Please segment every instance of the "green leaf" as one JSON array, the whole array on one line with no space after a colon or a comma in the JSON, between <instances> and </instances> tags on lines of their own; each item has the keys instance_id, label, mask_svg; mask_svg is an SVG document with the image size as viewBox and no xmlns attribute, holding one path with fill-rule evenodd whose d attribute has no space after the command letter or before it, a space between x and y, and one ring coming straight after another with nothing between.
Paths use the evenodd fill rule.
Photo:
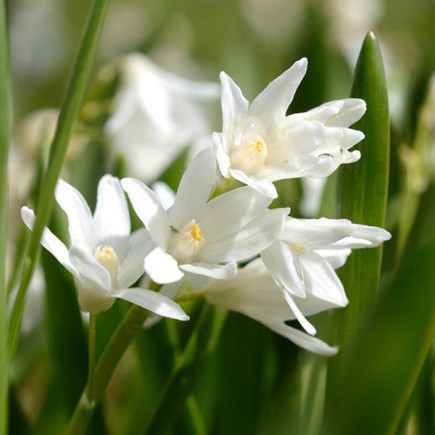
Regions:
<instances>
[{"instance_id":1,"label":"green leaf","mask_svg":"<svg viewBox=\"0 0 435 435\"><path fill-rule=\"evenodd\" d=\"M367 111L361 120L352 127L363 132L366 138L354 148L361 150L361 158L358 162L348 165L343 165L340 169L338 185L339 217L349 219L355 223L384 227L385 220L389 164L389 118L387 89L382 58L378 42L372 31L365 38L357 64L351 93L351 97L364 99L367 104ZM351 304L338 312L339 321L337 343L341 349L338 360L342 360L352 339L356 326L365 312L374 306L377 296L382 256L382 247L374 249L360 250L353 253L341 271L340 276Z\"/></svg>"},{"instance_id":2,"label":"green leaf","mask_svg":"<svg viewBox=\"0 0 435 435\"><path fill-rule=\"evenodd\" d=\"M7 332L8 328L7 311L7 297L8 293L6 279L6 259L8 232L8 159L10 139L10 89L9 66L9 42L7 18L7 9L6 0L2 0L0 6L0 105L1 109L0 114L0 435L6 435L8 424L8 387Z\"/></svg>"},{"instance_id":3,"label":"green leaf","mask_svg":"<svg viewBox=\"0 0 435 435\"><path fill-rule=\"evenodd\" d=\"M435 334L435 293L432 286L435 281L435 269L432 262L435 257L435 238L417 250L408 250L401 269L388 292L380 300L373 315L366 322L358 334L349 360L332 387L329 399L330 433L339 434L392 434L396 433L404 411L432 344Z\"/></svg>"},{"instance_id":4,"label":"green leaf","mask_svg":"<svg viewBox=\"0 0 435 435\"><path fill-rule=\"evenodd\" d=\"M9 354L13 355L17 343L25 302L25 296L37 263L40 250L40 240L43 230L50 218L53 203L56 184L63 164L72 130L77 118L86 89L87 82L106 11L108 0L95 0L77 58L72 72L71 77L61 108L58 122L50 153L48 168L42 183L37 205L35 224L30 239L28 253L17 297L12 314L9 331Z\"/></svg>"},{"instance_id":5,"label":"green leaf","mask_svg":"<svg viewBox=\"0 0 435 435\"><path fill-rule=\"evenodd\" d=\"M202 309L200 318L190 338L169 379L153 413L147 425L146 434L161 434L170 429L183 409L187 398L194 388L197 376L207 358L215 349L220 336L221 331L227 316L227 311L220 308L212 307L207 304Z\"/></svg>"}]
</instances>

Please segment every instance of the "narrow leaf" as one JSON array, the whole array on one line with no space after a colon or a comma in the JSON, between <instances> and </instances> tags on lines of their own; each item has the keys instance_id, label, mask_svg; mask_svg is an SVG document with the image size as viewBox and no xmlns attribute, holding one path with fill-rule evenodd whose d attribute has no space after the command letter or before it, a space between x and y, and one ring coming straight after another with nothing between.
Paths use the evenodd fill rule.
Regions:
<instances>
[{"instance_id":1,"label":"narrow leaf","mask_svg":"<svg viewBox=\"0 0 435 435\"><path fill-rule=\"evenodd\" d=\"M182 355L178 361L169 379L154 411L148 423L145 433L150 434L160 434L171 428L183 409L186 400L194 388L197 376L203 365L207 357L214 351L227 315L227 311L219 308L212 307L205 305L201 312L201 316L188 342Z\"/></svg>"},{"instance_id":2,"label":"narrow leaf","mask_svg":"<svg viewBox=\"0 0 435 435\"><path fill-rule=\"evenodd\" d=\"M435 269L432 262L435 257L435 238L430 242L424 244L420 249L409 251L404 259L402 268L389 291L380 300L373 315L367 321L357 337L348 362L331 388L328 413L331 419L329 425L330 433L339 434L395 434L397 430L403 414L435 336L435 293L432 286L435 281Z\"/></svg>"},{"instance_id":3,"label":"narrow leaf","mask_svg":"<svg viewBox=\"0 0 435 435\"><path fill-rule=\"evenodd\" d=\"M384 69L380 48L374 33L370 32L366 37L361 50L356 68L351 97L364 99L367 104L367 111L361 120L351 128L364 132L365 138L356 148L361 151L361 160L355 163L341 166L338 184L339 217L349 219L356 223L384 227L385 219L389 164L389 122L388 99ZM339 312L339 329L337 343L341 349L338 359L342 359L351 340L355 329L364 312L374 306L377 295L382 256L382 247L374 249L361 250L354 252L342 270L340 275L350 301L349 305Z\"/></svg>"},{"instance_id":4,"label":"narrow leaf","mask_svg":"<svg viewBox=\"0 0 435 435\"><path fill-rule=\"evenodd\" d=\"M90 16L78 55L72 72L70 81L62 104L57 127L51 148L47 171L42 183L36 211L36 221L30 238L27 262L23 272L23 276L12 314L10 328L9 352L12 356L16 346L21 324L26 292L35 269L40 249L40 239L44 228L49 220L53 203L56 184L63 164L72 130L78 116L79 111L86 89L87 82L106 11L108 0L95 0L91 12Z\"/></svg>"},{"instance_id":5,"label":"narrow leaf","mask_svg":"<svg viewBox=\"0 0 435 435\"><path fill-rule=\"evenodd\" d=\"M9 41L7 19L7 9L6 0L2 0L0 6L0 105L1 109L0 114L0 435L6 434L8 425L8 385L7 336L7 293L8 295L6 280L6 258L8 231L8 161L10 138L10 120L9 116L10 98L9 59Z\"/></svg>"}]
</instances>

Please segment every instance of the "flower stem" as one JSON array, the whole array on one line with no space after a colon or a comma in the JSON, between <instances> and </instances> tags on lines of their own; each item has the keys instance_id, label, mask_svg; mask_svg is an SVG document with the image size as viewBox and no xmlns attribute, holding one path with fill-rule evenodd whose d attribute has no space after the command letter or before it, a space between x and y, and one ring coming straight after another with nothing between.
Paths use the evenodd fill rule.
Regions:
<instances>
[{"instance_id":1,"label":"flower stem","mask_svg":"<svg viewBox=\"0 0 435 435\"><path fill-rule=\"evenodd\" d=\"M88 376L88 380L89 390L92 394L93 384L93 380L95 368L96 352L96 326L97 314L90 314L89 321L89 351Z\"/></svg>"},{"instance_id":2,"label":"flower stem","mask_svg":"<svg viewBox=\"0 0 435 435\"><path fill-rule=\"evenodd\" d=\"M8 295L6 280L6 260L8 229L8 161L10 138L10 89L9 66L9 40L8 33L6 0L3 0L0 5L0 105L1 109L0 114L0 435L6 435L8 426L8 363L7 340L7 293Z\"/></svg>"},{"instance_id":3,"label":"flower stem","mask_svg":"<svg viewBox=\"0 0 435 435\"><path fill-rule=\"evenodd\" d=\"M191 301L198 299L205 296L208 292L204 290L202 291L196 291L192 293L180 296L173 299L175 302L180 303Z\"/></svg>"},{"instance_id":4,"label":"flower stem","mask_svg":"<svg viewBox=\"0 0 435 435\"><path fill-rule=\"evenodd\" d=\"M70 422L68 434L73 435L84 434L96 408L104 393L113 373L122 357L134 338L136 334L142 327L143 323L150 314L150 312L138 306L134 305L130 309L125 316L112 336L87 383ZM155 291L160 290L161 285L151 282L148 288Z\"/></svg>"},{"instance_id":5,"label":"flower stem","mask_svg":"<svg viewBox=\"0 0 435 435\"><path fill-rule=\"evenodd\" d=\"M9 356L14 355L22 320L26 293L37 264L40 248L40 240L45 226L49 220L54 198L54 192L63 163L70 139L86 89L87 82L106 11L108 0L94 0L90 16L77 58L72 72L70 81L62 105L54 138L50 151L50 156L47 170L42 182L36 209L36 218L33 230L30 238L29 247L21 281L12 314L9 331ZM4 45L4 38L0 38L3 42Z\"/></svg>"}]
</instances>

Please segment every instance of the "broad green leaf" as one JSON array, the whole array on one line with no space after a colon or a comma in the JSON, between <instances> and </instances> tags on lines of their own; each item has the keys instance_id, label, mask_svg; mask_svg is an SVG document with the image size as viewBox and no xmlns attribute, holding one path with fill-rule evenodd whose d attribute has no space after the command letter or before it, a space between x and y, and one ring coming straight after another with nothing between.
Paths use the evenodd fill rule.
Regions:
<instances>
[{"instance_id":1,"label":"broad green leaf","mask_svg":"<svg viewBox=\"0 0 435 435\"><path fill-rule=\"evenodd\" d=\"M408 250L404 259L402 267L389 291L381 297L375 311L367 320L358 333L347 364L331 387L331 394L328 401L329 429L332 434L395 434L405 409L435 336L435 293L432 286L435 281L435 269L432 262L435 257L435 237L417 249Z\"/></svg>"},{"instance_id":2,"label":"broad green leaf","mask_svg":"<svg viewBox=\"0 0 435 435\"><path fill-rule=\"evenodd\" d=\"M364 99L367 104L367 111L361 120L351 127L365 133L365 139L354 148L361 150L361 158L358 162L341 166L338 184L339 217L349 219L355 223L383 227L385 222L386 203L388 183L389 159L389 122L388 99L384 69L380 48L374 33L370 31L365 39L358 59L351 93L351 97ZM350 302L346 308L337 312L339 321L337 343L341 349L338 360L342 359L351 340L356 327L364 312L374 306L377 295L382 255L382 247L373 249L354 251L340 274Z\"/></svg>"},{"instance_id":3,"label":"broad green leaf","mask_svg":"<svg viewBox=\"0 0 435 435\"><path fill-rule=\"evenodd\" d=\"M9 39L7 17L7 1L3 0L0 5L0 105L1 109L0 114L0 435L6 435L8 426L8 356L7 347L8 341L7 332L8 328L7 311L7 299L8 293L6 279L6 261L8 230L8 159L10 140L10 88L9 65Z\"/></svg>"}]
</instances>

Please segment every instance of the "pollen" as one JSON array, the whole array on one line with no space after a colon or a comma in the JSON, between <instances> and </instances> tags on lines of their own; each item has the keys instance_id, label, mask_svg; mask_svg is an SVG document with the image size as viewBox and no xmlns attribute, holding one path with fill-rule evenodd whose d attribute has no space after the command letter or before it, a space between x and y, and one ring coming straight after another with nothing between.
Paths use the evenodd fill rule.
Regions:
<instances>
[{"instance_id":1,"label":"pollen","mask_svg":"<svg viewBox=\"0 0 435 435\"><path fill-rule=\"evenodd\" d=\"M201 241L203 237L201 231L200 226L196 223L194 223L191 228L191 234L192 238L199 242Z\"/></svg>"},{"instance_id":2,"label":"pollen","mask_svg":"<svg viewBox=\"0 0 435 435\"><path fill-rule=\"evenodd\" d=\"M260 139L258 139L255 143L254 147L253 148L256 152L260 153L262 152L264 148L263 141Z\"/></svg>"}]
</instances>

